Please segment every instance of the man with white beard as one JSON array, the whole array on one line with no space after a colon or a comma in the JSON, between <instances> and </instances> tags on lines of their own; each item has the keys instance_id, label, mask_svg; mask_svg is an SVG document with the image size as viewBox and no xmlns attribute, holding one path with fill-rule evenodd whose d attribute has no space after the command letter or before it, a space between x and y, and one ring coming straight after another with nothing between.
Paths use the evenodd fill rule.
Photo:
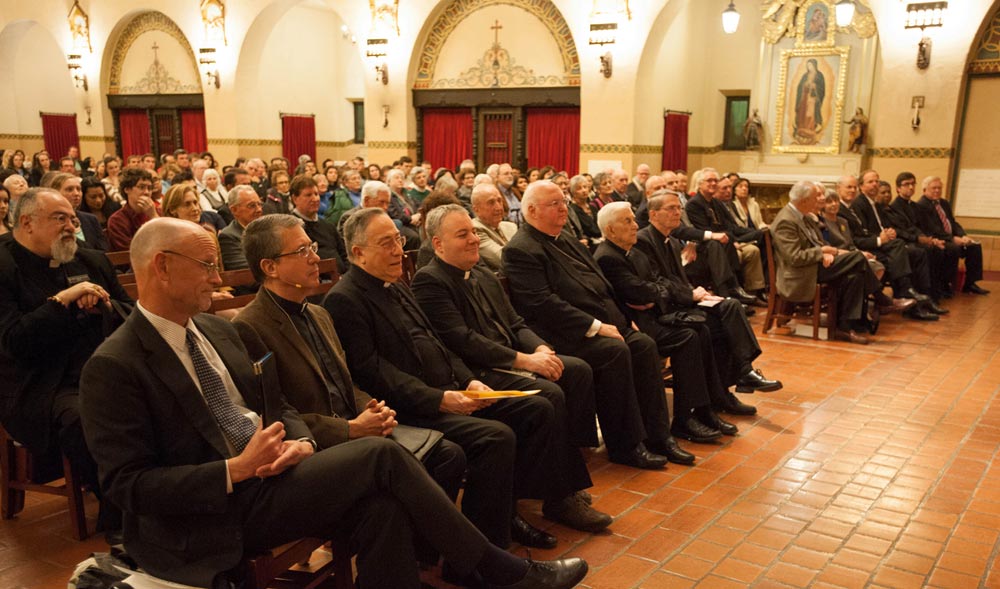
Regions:
<instances>
[{"instance_id":1,"label":"man with white beard","mask_svg":"<svg viewBox=\"0 0 1000 589\"><path fill-rule=\"evenodd\" d=\"M0 243L0 383L0 421L13 438L28 447L37 461L61 464L60 451L70 459L78 475L94 489L98 489L96 466L86 446L80 425L78 380L83 365L101 342L123 320L111 302L132 303L117 281L114 270L102 252L78 247L75 232L79 222L72 206L59 192L48 188L30 189L19 199L14 217L13 238ZM98 530L114 533L120 525L120 516L112 505L102 502Z\"/></svg>"}]
</instances>

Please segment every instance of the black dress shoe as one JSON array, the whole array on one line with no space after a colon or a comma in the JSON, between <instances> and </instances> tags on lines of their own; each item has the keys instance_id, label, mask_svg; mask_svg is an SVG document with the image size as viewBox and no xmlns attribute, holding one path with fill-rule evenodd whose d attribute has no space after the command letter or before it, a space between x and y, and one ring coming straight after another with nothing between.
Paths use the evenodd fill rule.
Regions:
<instances>
[{"instance_id":1,"label":"black dress shoe","mask_svg":"<svg viewBox=\"0 0 1000 589\"><path fill-rule=\"evenodd\" d=\"M904 311L904 316L911 319L922 321L938 321L938 315L932 313L923 309L922 306L916 306L905 312Z\"/></svg>"},{"instance_id":2,"label":"black dress shoe","mask_svg":"<svg viewBox=\"0 0 1000 589\"><path fill-rule=\"evenodd\" d=\"M755 297L754 305L765 308L769 305L768 295L766 290L761 290Z\"/></svg>"},{"instance_id":3,"label":"black dress shoe","mask_svg":"<svg viewBox=\"0 0 1000 589\"><path fill-rule=\"evenodd\" d=\"M557 544L557 538L533 526L519 515L515 515L512 520L511 525L511 536L514 541L524 546L545 549L554 548Z\"/></svg>"},{"instance_id":4,"label":"black dress shoe","mask_svg":"<svg viewBox=\"0 0 1000 589\"><path fill-rule=\"evenodd\" d=\"M668 461L667 457L656 453L650 452L641 441L632 450L621 453L615 453L609 452L609 458L611 462L642 469L656 470L664 468Z\"/></svg>"},{"instance_id":5,"label":"black dress shoe","mask_svg":"<svg viewBox=\"0 0 1000 589\"><path fill-rule=\"evenodd\" d=\"M697 443L708 443L720 438L722 434L719 430L711 428L702 423L692 415L689 415L680 422L675 418L671 430L672 435L676 437L685 439Z\"/></svg>"},{"instance_id":6,"label":"black dress shoe","mask_svg":"<svg viewBox=\"0 0 1000 589\"><path fill-rule=\"evenodd\" d=\"M924 309L929 312L938 315L942 315L949 314L950 310L940 307L935 301L931 300L924 305Z\"/></svg>"},{"instance_id":7,"label":"black dress shoe","mask_svg":"<svg viewBox=\"0 0 1000 589\"><path fill-rule=\"evenodd\" d=\"M733 415L740 415L747 416L756 414L757 410L755 406L742 403L734 394L730 392L725 393L726 400L721 406L713 408L717 411L727 413Z\"/></svg>"},{"instance_id":8,"label":"black dress shoe","mask_svg":"<svg viewBox=\"0 0 1000 589\"><path fill-rule=\"evenodd\" d=\"M979 286L975 282L968 284L963 288L963 292L968 293L979 295L984 295L989 294L990 291Z\"/></svg>"},{"instance_id":9,"label":"black dress shoe","mask_svg":"<svg viewBox=\"0 0 1000 589\"><path fill-rule=\"evenodd\" d=\"M653 452L667 457L670 462L683 465L690 465L694 464L696 456L680 448L676 441L673 437L669 437L664 441L648 441L647 445Z\"/></svg>"},{"instance_id":10,"label":"black dress shoe","mask_svg":"<svg viewBox=\"0 0 1000 589\"><path fill-rule=\"evenodd\" d=\"M491 589L569 589L577 585L586 575L588 571L588 564L581 558L567 558L553 561L528 561L528 570L524 578L516 583L507 585L486 585Z\"/></svg>"},{"instance_id":11,"label":"black dress shoe","mask_svg":"<svg viewBox=\"0 0 1000 589\"><path fill-rule=\"evenodd\" d=\"M737 380L736 385L736 391L743 393L751 393L756 390L762 392L773 392L781 389L783 385L779 380L769 380L763 377L762 373L756 369L752 369Z\"/></svg>"},{"instance_id":12,"label":"black dress shoe","mask_svg":"<svg viewBox=\"0 0 1000 589\"><path fill-rule=\"evenodd\" d=\"M744 304L743 303L742 307L746 316L749 317L753 316L756 314L756 310L751 306Z\"/></svg>"},{"instance_id":13,"label":"black dress shoe","mask_svg":"<svg viewBox=\"0 0 1000 589\"><path fill-rule=\"evenodd\" d=\"M710 428L720 431L724 435L735 436L738 432L738 428L733 424L721 419L717 414L708 407L704 407L697 412L699 421Z\"/></svg>"},{"instance_id":14,"label":"black dress shoe","mask_svg":"<svg viewBox=\"0 0 1000 589\"><path fill-rule=\"evenodd\" d=\"M731 292L730 297L735 299L741 303L747 305L751 305L757 300L756 297L748 293L740 287L738 286Z\"/></svg>"},{"instance_id":15,"label":"black dress shoe","mask_svg":"<svg viewBox=\"0 0 1000 589\"><path fill-rule=\"evenodd\" d=\"M909 298L915 299L919 303L925 303L930 300L930 297L917 291L911 287L905 291L905 295Z\"/></svg>"}]
</instances>

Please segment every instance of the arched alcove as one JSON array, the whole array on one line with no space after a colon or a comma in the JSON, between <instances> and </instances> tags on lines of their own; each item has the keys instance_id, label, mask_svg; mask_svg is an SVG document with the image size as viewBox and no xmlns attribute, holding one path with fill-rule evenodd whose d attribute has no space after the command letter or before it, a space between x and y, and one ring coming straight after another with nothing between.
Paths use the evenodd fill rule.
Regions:
<instances>
[{"instance_id":1,"label":"arched alcove","mask_svg":"<svg viewBox=\"0 0 1000 589\"><path fill-rule=\"evenodd\" d=\"M35 151L42 148L42 125L38 112L74 113L76 109L74 84L66 65L66 58L62 49L46 28L35 20L18 20L7 25L0 33L0 92L0 132L14 140L18 147L27 151ZM41 71L51 72L43 77L37 74Z\"/></svg>"},{"instance_id":2,"label":"arched alcove","mask_svg":"<svg viewBox=\"0 0 1000 589\"><path fill-rule=\"evenodd\" d=\"M280 113L314 114L319 158L344 159L358 149L354 145L354 104L365 99L365 79L368 74L357 47L341 35L341 27L345 22L338 12L326 4L296 0L279 0L268 5L256 15L248 29L239 54L233 85L242 105L236 115L240 147L257 155L280 155L282 133Z\"/></svg>"}]
</instances>

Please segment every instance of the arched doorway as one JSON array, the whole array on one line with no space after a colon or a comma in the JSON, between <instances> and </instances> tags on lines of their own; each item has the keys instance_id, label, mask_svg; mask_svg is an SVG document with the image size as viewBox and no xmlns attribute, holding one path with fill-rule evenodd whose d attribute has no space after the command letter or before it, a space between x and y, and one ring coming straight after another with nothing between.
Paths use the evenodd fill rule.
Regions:
<instances>
[{"instance_id":1,"label":"arched doorway","mask_svg":"<svg viewBox=\"0 0 1000 589\"><path fill-rule=\"evenodd\" d=\"M413 86L413 103L417 113L418 157L438 166L453 168L463 159L473 159L480 170L493 163L509 162L520 168L549 165L575 173L579 162L580 62L569 26L556 6L547 1L517 0L454 0L445 6L424 37ZM545 141L557 133L561 140Z\"/></svg>"},{"instance_id":2,"label":"arched doorway","mask_svg":"<svg viewBox=\"0 0 1000 589\"><path fill-rule=\"evenodd\" d=\"M148 11L132 16L121 30L115 42L109 43L108 104L113 114L116 150L124 157L151 153L158 157L182 148L192 152L206 151L207 145L201 78L193 51L185 35L173 20L160 12Z\"/></svg>"}]
</instances>

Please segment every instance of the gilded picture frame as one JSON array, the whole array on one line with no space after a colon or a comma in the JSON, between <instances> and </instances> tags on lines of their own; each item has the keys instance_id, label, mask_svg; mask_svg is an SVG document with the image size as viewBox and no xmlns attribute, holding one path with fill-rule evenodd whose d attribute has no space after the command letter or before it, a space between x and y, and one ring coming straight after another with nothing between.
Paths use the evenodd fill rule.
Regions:
<instances>
[{"instance_id":1,"label":"gilded picture frame","mask_svg":"<svg viewBox=\"0 0 1000 589\"><path fill-rule=\"evenodd\" d=\"M796 17L796 48L819 47L834 47L837 29L835 19L835 8L830 0L807 0L798 10Z\"/></svg>"},{"instance_id":2,"label":"gilded picture frame","mask_svg":"<svg viewBox=\"0 0 1000 589\"><path fill-rule=\"evenodd\" d=\"M774 121L772 153L840 153L841 133L850 47L823 47L789 49L782 52L778 82L778 90Z\"/></svg>"}]
</instances>

